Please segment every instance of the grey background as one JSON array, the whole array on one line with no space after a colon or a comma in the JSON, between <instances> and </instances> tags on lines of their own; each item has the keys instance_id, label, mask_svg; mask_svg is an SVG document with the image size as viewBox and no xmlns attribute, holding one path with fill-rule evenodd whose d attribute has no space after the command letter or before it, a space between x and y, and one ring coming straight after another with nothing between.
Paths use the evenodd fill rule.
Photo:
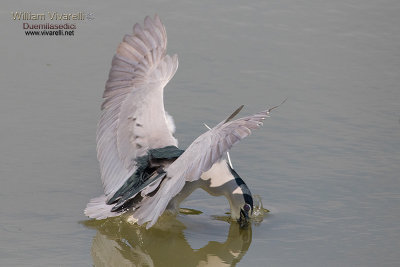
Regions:
<instances>
[{"instance_id":1,"label":"grey background","mask_svg":"<svg viewBox=\"0 0 400 267\"><path fill-rule=\"evenodd\" d=\"M180 65L177 73L165 90L166 108L175 120L180 147L185 148L205 129L202 123L215 125L243 103L247 106L241 115L250 114L279 103L288 96L288 101L265 122L264 127L232 150L234 166L255 194L260 195L264 206L272 211L260 224L252 227L252 243L237 266L400 266L400 230L400 87L400 2L392 0L309 1L86 1L2 1L0 11L0 81L0 138L0 266L89 266L94 263L91 256L92 242L97 230L86 227L80 222L86 220L83 210L88 200L102 193L95 147L95 134L102 94L113 54L122 36L147 15L159 14L167 29L169 54L178 53ZM215 219L212 215L223 215L229 206L224 198L212 198L200 191L194 193L183 206L204 211L200 216L180 216L187 226L182 237L196 250L211 241L225 242L230 224ZM74 37L25 37L20 22L12 21L12 11L43 12L94 12L94 21L79 22ZM159 256L152 253L153 261Z\"/></svg>"}]
</instances>

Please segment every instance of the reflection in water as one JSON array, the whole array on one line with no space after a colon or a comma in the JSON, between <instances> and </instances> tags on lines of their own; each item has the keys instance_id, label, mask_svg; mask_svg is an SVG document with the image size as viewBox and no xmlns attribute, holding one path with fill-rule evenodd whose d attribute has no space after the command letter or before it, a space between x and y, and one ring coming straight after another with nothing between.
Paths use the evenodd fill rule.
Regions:
<instances>
[{"instance_id":1,"label":"reflection in water","mask_svg":"<svg viewBox=\"0 0 400 267\"><path fill-rule=\"evenodd\" d=\"M164 216L160 217L161 221L148 230L142 227L128 223L122 218L116 218L99 221L93 220L82 222L88 227L97 229L97 233L93 240L92 249L92 255L94 266L209 266L235 266L242 258L247 251L251 243L252 237L251 225L246 229L240 229L238 223L231 223L227 237L225 242L209 241L207 245L199 249L192 249L186 238L183 231L186 229L185 225L173 216Z\"/></svg>"}]
</instances>

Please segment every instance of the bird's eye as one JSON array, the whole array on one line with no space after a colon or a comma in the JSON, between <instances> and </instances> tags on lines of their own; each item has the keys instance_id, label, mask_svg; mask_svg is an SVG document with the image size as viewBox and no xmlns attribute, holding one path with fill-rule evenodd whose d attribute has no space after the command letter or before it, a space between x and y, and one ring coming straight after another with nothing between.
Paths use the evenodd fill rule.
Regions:
<instances>
[{"instance_id":1,"label":"bird's eye","mask_svg":"<svg viewBox=\"0 0 400 267\"><path fill-rule=\"evenodd\" d=\"M245 204L243 208L245 211L249 212L251 208L249 204Z\"/></svg>"}]
</instances>

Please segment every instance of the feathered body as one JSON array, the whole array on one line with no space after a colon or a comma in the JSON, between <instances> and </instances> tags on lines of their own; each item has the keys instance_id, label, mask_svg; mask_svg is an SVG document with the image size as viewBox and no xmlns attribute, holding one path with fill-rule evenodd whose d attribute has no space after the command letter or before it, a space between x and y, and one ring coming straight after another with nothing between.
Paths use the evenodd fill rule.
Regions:
<instances>
[{"instance_id":1,"label":"feathered body","mask_svg":"<svg viewBox=\"0 0 400 267\"><path fill-rule=\"evenodd\" d=\"M172 117L165 111L163 99L164 87L176 72L178 65L177 55L172 56L166 55L167 38L164 26L157 15L153 18L146 17L143 26L135 24L132 34L125 35L113 58L111 68L103 97L102 112L97 132L97 154L100 165L104 195L93 199L88 203L85 213L89 217L99 219L121 215L126 212L130 212L133 220L140 224L148 222L147 228L151 227L166 209L176 209L181 201L197 188L202 188L213 195L226 195L231 205L232 217L236 219L252 211L252 204L244 195L252 195L247 187L237 174L222 158L232 146L250 134L252 130L260 127L271 109L241 119L231 120L239 110L213 128L201 135L185 151L178 149L178 143L173 135L175 128Z\"/></svg>"}]
</instances>

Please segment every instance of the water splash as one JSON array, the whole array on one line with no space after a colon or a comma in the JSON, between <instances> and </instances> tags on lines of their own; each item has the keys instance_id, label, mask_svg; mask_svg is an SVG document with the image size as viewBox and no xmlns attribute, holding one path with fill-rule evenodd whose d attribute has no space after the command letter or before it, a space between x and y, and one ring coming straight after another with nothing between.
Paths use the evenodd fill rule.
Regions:
<instances>
[{"instance_id":1,"label":"water splash","mask_svg":"<svg viewBox=\"0 0 400 267\"><path fill-rule=\"evenodd\" d=\"M253 209L253 213L251 217L252 221L257 225L261 223L266 215L270 212L269 210L264 208L262 202L261 197L258 195L253 195L253 204L254 208Z\"/></svg>"},{"instance_id":2,"label":"water splash","mask_svg":"<svg viewBox=\"0 0 400 267\"><path fill-rule=\"evenodd\" d=\"M253 195L253 212L251 216L251 220L252 224L257 225L261 224L261 223L268 214L270 212L269 210L264 208L262 202L261 197L258 195ZM231 223L236 221L232 219L231 218L231 212L227 211L224 216L218 215L214 215L210 216L215 220L224 221Z\"/></svg>"}]
</instances>

